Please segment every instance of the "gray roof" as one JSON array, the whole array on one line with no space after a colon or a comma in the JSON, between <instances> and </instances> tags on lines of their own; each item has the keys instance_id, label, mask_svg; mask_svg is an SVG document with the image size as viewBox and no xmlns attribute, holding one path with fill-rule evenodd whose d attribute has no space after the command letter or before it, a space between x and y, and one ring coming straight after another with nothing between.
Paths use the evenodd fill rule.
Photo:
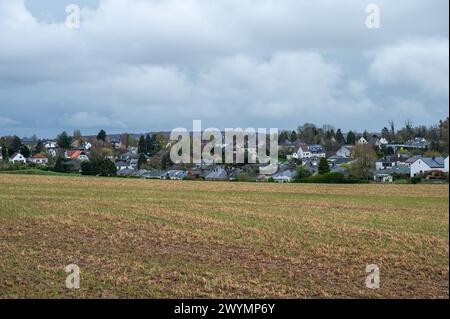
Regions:
<instances>
[{"instance_id":1,"label":"gray roof","mask_svg":"<svg viewBox=\"0 0 450 319\"><path fill-rule=\"evenodd\" d=\"M311 153L321 153L325 152L323 147L321 145L315 144L314 145L310 145L308 148Z\"/></svg>"},{"instance_id":2,"label":"gray roof","mask_svg":"<svg viewBox=\"0 0 450 319\"><path fill-rule=\"evenodd\" d=\"M206 176L205 179L214 179L223 180L228 178L225 169L219 167L215 169Z\"/></svg>"},{"instance_id":3,"label":"gray roof","mask_svg":"<svg viewBox=\"0 0 450 319\"><path fill-rule=\"evenodd\" d=\"M290 178L294 178L296 175L296 171L292 170L287 170L280 172L274 175L273 177L276 178L284 178L282 177Z\"/></svg>"},{"instance_id":4,"label":"gray roof","mask_svg":"<svg viewBox=\"0 0 450 319\"><path fill-rule=\"evenodd\" d=\"M131 169L127 169L129 168L125 169L124 169L117 172L117 175L120 176L134 176L136 172L135 170Z\"/></svg>"},{"instance_id":5,"label":"gray roof","mask_svg":"<svg viewBox=\"0 0 450 319\"><path fill-rule=\"evenodd\" d=\"M141 174L141 177L146 178L154 178L158 179L161 178L162 174L161 172L156 170L151 170L153 171L146 171Z\"/></svg>"},{"instance_id":6,"label":"gray roof","mask_svg":"<svg viewBox=\"0 0 450 319\"><path fill-rule=\"evenodd\" d=\"M168 176L172 179L182 179L186 177L187 176L187 172L186 171L178 170L169 170L164 176L170 175Z\"/></svg>"},{"instance_id":7,"label":"gray roof","mask_svg":"<svg viewBox=\"0 0 450 319\"><path fill-rule=\"evenodd\" d=\"M431 168L444 168L444 158L440 157L432 158L427 157L423 157L419 159L421 160L425 163Z\"/></svg>"},{"instance_id":8,"label":"gray roof","mask_svg":"<svg viewBox=\"0 0 450 319\"><path fill-rule=\"evenodd\" d=\"M397 166L380 170L377 170L375 173L376 175L381 174L388 174L388 175L396 173L396 174L405 175L409 175L410 173L410 168L406 166L402 165L398 165L400 166Z\"/></svg>"},{"instance_id":9,"label":"gray roof","mask_svg":"<svg viewBox=\"0 0 450 319\"><path fill-rule=\"evenodd\" d=\"M422 157L420 155L416 155L414 156L413 156L409 158L404 162L410 164L411 164L418 160L418 159Z\"/></svg>"},{"instance_id":10,"label":"gray roof","mask_svg":"<svg viewBox=\"0 0 450 319\"><path fill-rule=\"evenodd\" d=\"M349 158L347 158L339 156L334 156L327 159L334 165L338 165L348 163L352 160Z\"/></svg>"},{"instance_id":11,"label":"gray roof","mask_svg":"<svg viewBox=\"0 0 450 319\"><path fill-rule=\"evenodd\" d=\"M119 161L114 164L118 167L124 167L129 166L126 162L122 161Z\"/></svg>"}]
</instances>

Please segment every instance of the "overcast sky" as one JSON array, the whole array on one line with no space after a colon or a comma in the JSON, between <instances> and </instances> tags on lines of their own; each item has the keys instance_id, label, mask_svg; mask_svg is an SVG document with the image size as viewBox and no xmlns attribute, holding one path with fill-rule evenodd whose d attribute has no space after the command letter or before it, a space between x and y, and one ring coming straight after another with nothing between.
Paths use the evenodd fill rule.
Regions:
<instances>
[{"instance_id":1,"label":"overcast sky","mask_svg":"<svg viewBox=\"0 0 450 319\"><path fill-rule=\"evenodd\" d=\"M111 133L169 130L179 126L191 128L193 119L202 119L205 127L258 127L295 128L301 123L332 124L335 128L378 131L392 118L400 127L407 118L415 124L433 124L448 116L449 90L449 0L398 0L394 1L358 0L131 0L0 0L0 134L54 136L63 130L79 129L85 134L95 133L102 128ZM365 23L367 15L365 8L368 3L377 3L382 11L380 29L368 29ZM82 8L80 29L67 29L65 6L71 3L77 4Z\"/></svg>"}]
</instances>

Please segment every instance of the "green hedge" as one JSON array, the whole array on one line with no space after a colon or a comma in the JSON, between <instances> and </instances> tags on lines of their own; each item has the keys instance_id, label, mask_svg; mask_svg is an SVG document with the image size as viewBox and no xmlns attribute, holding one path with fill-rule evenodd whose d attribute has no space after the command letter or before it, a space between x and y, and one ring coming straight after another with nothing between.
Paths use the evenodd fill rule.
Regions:
<instances>
[{"instance_id":1,"label":"green hedge","mask_svg":"<svg viewBox=\"0 0 450 319\"><path fill-rule=\"evenodd\" d=\"M328 174L310 176L299 180L296 182L301 183L317 183L338 184L351 184L366 183L369 181L363 181L353 177L346 177L344 174L340 173L326 173Z\"/></svg>"}]
</instances>

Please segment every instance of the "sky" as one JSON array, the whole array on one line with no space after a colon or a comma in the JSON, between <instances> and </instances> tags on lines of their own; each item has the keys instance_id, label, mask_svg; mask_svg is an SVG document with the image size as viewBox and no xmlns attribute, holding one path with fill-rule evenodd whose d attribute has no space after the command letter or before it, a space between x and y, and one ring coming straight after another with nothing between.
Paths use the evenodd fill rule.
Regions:
<instances>
[{"instance_id":1,"label":"sky","mask_svg":"<svg viewBox=\"0 0 450 319\"><path fill-rule=\"evenodd\" d=\"M52 137L64 130L70 133L79 128L83 134L93 134L104 128L108 133L166 131L179 127L192 128L192 120L202 120L204 127L230 128L241 127L293 129L304 123L331 124L337 129L379 132L392 119L400 128L407 119L418 125L431 125L448 116L449 92L449 2L445 0L342 0L116 0L0 0L0 135L15 134L22 137L36 134L41 137ZM67 28L66 6L70 4L79 5L81 17L79 28ZM378 5L380 12L380 28L368 28L366 6L372 3Z\"/></svg>"}]
</instances>

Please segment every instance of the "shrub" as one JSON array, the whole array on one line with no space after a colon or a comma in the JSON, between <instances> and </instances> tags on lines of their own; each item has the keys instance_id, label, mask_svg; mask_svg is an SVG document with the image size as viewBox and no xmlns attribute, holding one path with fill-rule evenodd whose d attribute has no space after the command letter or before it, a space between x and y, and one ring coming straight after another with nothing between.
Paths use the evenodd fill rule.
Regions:
<instances>
[{"instance_id":1,"label":"shrub","mask_svg":"<svg viewBox=\"0 0 450 319\"><path fill-rule=\"evenodd\" d=\"M15 163L3 162L5 163L1 163L0 168L1 171L11 171L22 170L27 169L27 166L25 164L21 163Z\"/></svg>"},{"instance_id":2,"label":"shrub","mask_svg":"<svg viewBox=\"0 0 450 319\"><path fill-rule=\"evenodd\" d=\"M57 157L59 158L57 159L55 165L53 169L53 171L61 173L65 173L65 170L63 164L63 159L61 157Z\"/></svg>"},{"instance_id":3,"label":"shrub","mask_svg":"<svg viewBox=\"0 0 450 319\"><path fill-rule=\"evenodd\" d=\"M299 181L303 179L307 178L311 176L311 174L307 167L303 165L298 165L296 171L296 180Z\"/></svg>"},{"instance_id":4,"label":"shrub","mask_svg":"<svg viewBox=\"0 0 450 319\"><path fill-rule=\"evenodd\" d=\"M318 166L319 174L320 175L324 175L330 173L330 168L328 162L326 158L320 158L319 167Z\"/></svg>"},{"instance_id":5,"label":"shrub","mask_svg":"<svg viewBox=\"0 0 450 319\"><path fill-rule=\"evenodd\" d=\"M96 175L94 171L92 163L88 161L85 161L81 163L81 174L84 175Z\"/></svg>"},{"instance_id":6,"label":"shrub","mask_svg":"<svg viewBox=\"0 0 450 319\"><path fill-rule=\"evenodd\" d=\"M419 176L415 176L410 179L411 184L417 184L421 182L422 178Z\"/></svg>"},{"instance_id":7,"label":"shrub","mask_svg":"<svg viewBox=\"0 0 450 319\"><path fill-rule=\"evenodd\" d=\"M345 175L341 173L337 172L333 173L329 173L322 175L318 175L312 176L305 178L299 180L299 182L304 183L319 183L340 184L353 184L360 183L360 180L353 177L345 177Z\"/></svg>"},{"instance_id":8,"label":"shrub","mask_svg":"<svg viewBox=\"0 0 450 319\"><path fill-rule=\"evenodd\" d=\"M117 169L115 165L111 160L107 159L94 159L91 161L86 161L81 163L81 175L108 176L115 176L117 172Z\"/></svg>"},{"instance_id":9,"label":"shrub","mask_svg":"<svg viewBox=\"0 0 450 319\"><path fill-rule=\"evenodd\" d=\"M246 173L241 173L238 177L238 181L241 182L249 182L251 180L250 176Z\"/></svg>"}]
</instances>

